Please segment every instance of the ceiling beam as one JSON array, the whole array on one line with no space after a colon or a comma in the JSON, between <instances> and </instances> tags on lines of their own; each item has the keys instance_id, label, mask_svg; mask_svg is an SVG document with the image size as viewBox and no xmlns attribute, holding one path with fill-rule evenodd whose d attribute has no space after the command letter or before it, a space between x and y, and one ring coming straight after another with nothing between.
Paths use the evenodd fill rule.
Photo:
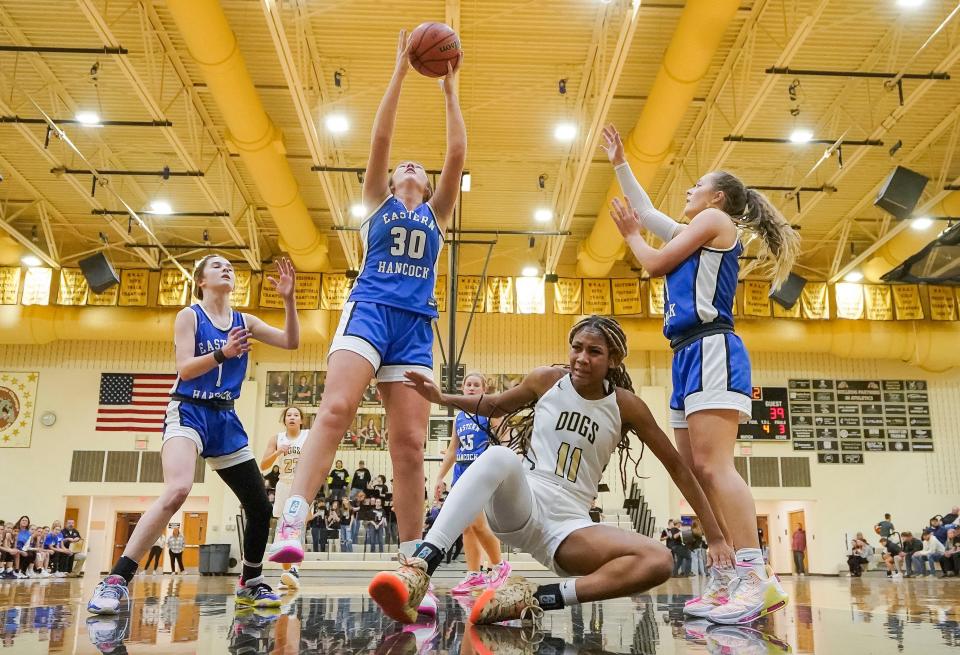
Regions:
<instances>
[{"instance_id":1,"label":"ceiling beam","mask_svg":"<svg viewBox=\"0 0 960 655\"><path fill-rule=\"evenodd\" d=\"M43 250L29 238L12 225L12 221L21 213L31 206L19 209L15 214L9 215L6 214L2 205L0 205L0 227L25 248L53 268L60 269L60 264L56 256ZM42 201L37 200L37 203L42 205Z\"/></svg>"}]
</instances>

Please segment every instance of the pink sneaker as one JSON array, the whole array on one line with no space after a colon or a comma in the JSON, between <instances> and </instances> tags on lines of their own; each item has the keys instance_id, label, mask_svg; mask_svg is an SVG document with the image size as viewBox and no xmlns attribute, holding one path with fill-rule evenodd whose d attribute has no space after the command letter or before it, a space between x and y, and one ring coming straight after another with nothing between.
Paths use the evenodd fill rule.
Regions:
<instances>
[{"instance_id":1,"label":"pink sneaker","mask_svg":"<svg viewBox=\"0 0 960 655\"><path fill-rule=\"evenodd\" d=\"M275 538L270 550L269 560L278 563L300 564L304 558L304 550L301 541L304 524L303 520L292 523L288 523L285 519L281 519L278 524Z\"/></svg>"},{"instance_id":2,"label":"pink sneaker","mask_svg":"<svg viewBox=\"0 0 960 655\"><path fill-rule=\"evenodd\" d=\"M500 564L496 565L487 577L488 588L495 589L499 587L507 581L512 571L512 566L506 560L502 560Z\"/></svg>"},{"instance_id":3,"label":"pink sneaker","mask_svg":"<svg viewBox=\"0 0 960 655\"><path fill-rule=\"evenodd\" d=\"M434 587L430 583L428 590L421 601L417 609L418 614L422 614L427 616L434 617L438 616L438 600L434 591Z\"/></svg>"},{"instance_id":4,"label":"pink sneaker","mask_svg":"<svg viewBox=\"0 0 960 655\"><path fill-rule=\"evenodd\" d=\"M476 590L481 590L487 588L488 580L481 572L471 572L456 586L451 590L451 594L458 595L467 595Z\"/></svg>"}]
</instances>

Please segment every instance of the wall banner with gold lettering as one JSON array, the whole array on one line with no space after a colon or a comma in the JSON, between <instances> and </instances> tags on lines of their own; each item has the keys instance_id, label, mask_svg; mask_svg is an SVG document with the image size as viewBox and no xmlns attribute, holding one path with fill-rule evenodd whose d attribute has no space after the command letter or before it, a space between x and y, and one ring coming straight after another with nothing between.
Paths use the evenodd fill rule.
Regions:
<instances>
[{"instance_id":1,"label":"wall banner with gold lettering","mask_svg":"<svg viewBox=\"0 0 960 655\"><path fill-rule=\"evenodd\" d=\"M612 286L613 310L613 315L641 315L643 310L640 292L640 282L639 278L616 278L611 280Z\"/></svg>"},{"instance_id":2,"label":"wall banner with gold lettering","mask_svg":"<svg viewBox=\"0 0 960 655\"><path fill-rule=\"evenodd\" d=\"M582 281L578 278L559 278L554 284L554 313L562 315L573 315L582 313Z\"/></svg>"},{"instance_id":3,"label":"wall banner with gold lettering","mask_svg":"<svg viewBox=\"0 0 960 655\"><path fill-rule=\"evenodd\" d=\"M0 372L0 442L0 447L11 448L30 448L39 372Z\"/></svg>"},{"instance_id":4,"label":"wall banner with gold lettering","mask_svg":"<svg viewBox=\"0 0 960 655\"><path fill-rule=\"evenodd\" d=\"M86 280L80 268L61 268L56 304L68 306L81 305L86 304L87 294L88 288Z\"/></svg>"},{"instance_id":5,"label":"wall banner with gold lettering","mask_svg":"<svg viewBox=\"0 0 960 655\"><path fill-rule=\"evenodd\" d=\"M513 313L514 309L513 286L513 279L509 277L503 277L495 276L486 278L485 292L487 312L494 313Z\"/></svg>"},{"instance_id":6,"label":"wall banner with gold lettering","mask_svg":"<svg viewBox=\"0 0 960 655\"><path fill-rule=\"evenodd\" d=\"M4 267L0 269L0 304L5 305L10 305L17 304L19 294L21 277L21 269L18 267Z\"/></svg>"},{"instance_id":7,"label":"wall banner with gold lettering","mask_svg":"<svg viewBox=\"0 0 960 655\"><path fill-rule=\"evenodd\" d=\"M788 310L775 301L774 300L771 304L773 312L772 313L774 318L794 318L798 319L801 318L801 311L800 302L795 302L793 306Z\"/></svg>"},{"instance_id":8,"label":"wall banner with gold lettering","mask_svg":"<svg viewBox=\"0 0 960 655\"><path fill-rule=\"evenodd\" d=\"M885 285L871 285L864 285L866 310L865 315L868 320L883 321L893 320L894 316L892 297L892 293L890 287Z\"/></svg>"},{"instance_id":9,"label":"wall banner with gold lettering","mask_svg":"<svg viewBox=\"0 0 960 655\"><path fill-rule=\"evenodd\" d=\"M770 284L768 281L756 280L747 280L744 284L744 316L767 317L771 316L771 311L769 295L770 293Z\"/></svg>"},{"instance_id":10,"label":"wall banner with gold lettering","mask_svg":"<svg viewBox=\"0 0 960 655\"><path fill-rule=\"evenodd\" d=\"M183 276L180 270L175 268L168 268L160 270L160 280L157 305L164 306L177 306L181 307L186 305L189 299L192 286L192 280Z\"/></svg>"},{"instance_id":11,"label":"wall banner with gold lettering","mask_svg":"<svg viewBox=\"0 0 960 655\"><path fill-rule=\"evenodd\" d=\"M48 268L32 267L27 269L23 285L23 292L21 304L26 305L48 305L50 297L50 290L52 278L52 269Z\"/></svg>"},{"instance_id":12,"label":"wall banner with gold lettering","mask_svg":"<svg viewBox=\"0 0 960 655\"><path fill-rule=\"evenodd\" d=\"M864 294L862 285L855 283L839 283L834 286L836 304L837 318L852 320L858 320L864 318Z\"/></svg>"},{"instance_id":13,"label":"wall banner with gold lettering","mask_svg":"<svg viewBox=\"0 0 960 655\"><path fill-rule=\"evenodd\" d=\"M251 297L252 273L249 269L235 269L235 287L230 297L230 303L233 308L246 308L250 306Z\"/></svg>"},{"instance_id":14,"label":"wall banner with gold lettering","mask_svg":"<svg viewBox=\"0 0 960 655\"><path fill-rule=\"evenodd\" d=\"M585 278L583 281L583 314L612 315L612 310L611 284L609 279Z\"/></svg>"},{"instance_id":15,"label":"wall banner with gold lettering","mask_svg":"<svg viewBox=\"0 0 960 655\"><path fill-rule=\"evenodd\" d=\"M342 310L351 290L350 280L342 273L327 273L322 276L322 284L321 309L328 310Z\"/></svg>"},{"instance_id":16,"label":"wall banner with gold lettering","mask_svg":"<svg viewBox=\"0 0 960 655\"><path fill-rule=\"evenodd\" d=\"M116 306L119 295L119 285L114 285L101 293L96 293L88 289L86 301L86 304L90 306Z\"/></svg>"},{"instance_id":17,"label":"wall banner with gold lettering","mask_svg":"<svg viewBox=\"0 0 960 655\"><path fill-rule=\"evenodd\" d=\"M924 311L920 300L919 287L916 285L894 285L892 289L894 305L896 312L896 316L897 320L920 320L924 318Z\"/></svg>"},{"instance_id":18,"label":"wall banner with gold lettering","mask_svg":"<svg viewBox=\"0 0 960 655\"><path fill-rule=\"evenodd\" d=\"M149 270L143 269L122 269L120 276L120 288L118 304L121 306L146 306L147 302L149 283Z\"/></svg>"},{"instance_id":19,"label":"wall banner with gold lettering","mask_svg":"<svg viewBox=\"0 0 960 655\"><path fill-rule=\"evenodd\" d=\"M472 307L477 312L485 312L486 295L481 285L481 276L458 276L456 306L456 311L461 312L470 312Z\"/></svg>"},{"instance_id":20,"label":"wall banner with gold lettering","mask_svg":"<svg viewBox=\"0 0 960 655\"><path fill-rule=\"evenodd\" d=\"M447 275L438 275L436 279L434 294L434 299L436 303L438 312L447 312L447 300L448 294L447 279Z\"/></svg>"},{"instance_id":21,"label":"wall banner with gold lettering","mask_svg":"<svg viewBox=\"0 0 960 655\"><path fill-rule=\"evenodd\" d=\"M828 284L821 282L808 282L803 289L800 300L802 317L805 319L816 320L829 319Z\"/></svg>"},{"instance_id":22,"label":"wall banner with gold lettering","mask_svg":"<svg viewBox=\"0 0 960 655\"><path fill-rule=\"evenodd\" d=\"M269 274L263 271L261 278L259 300L259 308L281 309L284 307L282 299L267 278Z\"/></svg>"},{"instance_id":23,"label":"wall banner with gold lettering","mask_svg":"<svg viewBox=\"0 0 960 655\"><path fill-rule=\"evenodd\" d=\"M662 278L652 278L647 281L648 295L648 313L651 317L664 316L665 291L665 280Z\"/></svg>"},{"instance_id":24,"label":"wall banner with gold lettering","mask_svg":"<svg viewBox=\"0 0 960 655\"><path fill-rule=\"evenodd\" d=\"M515 279L516 293L517 299L516 304L517 314L543 314L545 311L544 278L539 276L534 277L520 277Z\"/></svg>"},{"instance_id":25,"label":"wall banner with gold lettering","mask_svg":"<svg viewBox=\"0 0 960 655\"><path fill-rule=\"evenodd\" d=\"M934 285L927 286L930 309L930 317L932 320L945 321L953 321L957 320L956 300L952 287Z\"/></svg>"},{"instance_id":26,"label":"wall banner with gold lettering","mask_svg":"<svg viewBox=\"0 0 960 655\"><path fill-rule=\"evenodd\" d=\"M314 310L318 309L320 303L321 273L298 273L296 277L295 288L295 292L296 306L298 310ZM266 283L271 286L269 281Z\"/></svg>"}]
</instances>

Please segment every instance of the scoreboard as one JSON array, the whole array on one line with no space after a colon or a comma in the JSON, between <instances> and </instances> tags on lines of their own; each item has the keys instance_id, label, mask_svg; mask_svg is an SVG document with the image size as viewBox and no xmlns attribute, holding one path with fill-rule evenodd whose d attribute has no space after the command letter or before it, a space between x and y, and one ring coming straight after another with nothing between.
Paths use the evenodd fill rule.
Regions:
<instances>
[{"instance_id":1,"label":"scoreboard","mask_svg":"<svg viewBox=\"0 0 960 655\"><path fill-rule=\"evenodd\" d=\"M766 440L787 441L791 439L788 399L788 389L784 387L752 387L752 404L751 419L746 423L740 425L738 439L743 440Z\"/></svg>"}]
</instances>

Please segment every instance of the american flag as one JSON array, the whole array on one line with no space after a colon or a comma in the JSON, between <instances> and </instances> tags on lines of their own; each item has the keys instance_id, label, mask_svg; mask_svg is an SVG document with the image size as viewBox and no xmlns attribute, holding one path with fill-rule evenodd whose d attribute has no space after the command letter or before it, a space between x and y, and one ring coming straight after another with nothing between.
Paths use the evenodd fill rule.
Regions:
<instances>
[{"instance_id":1,"label":"american flag","mask_svg":"<svg viewBox=\"0 0 960 655\"><path fill-rule=\"evenodd\" d=\"M169 399L169 392L177 377L175 374L138 374L104 373L101 377L98 409L95 430L100 431L163 432L163 421Z\"/></svg>"}]
</instances>

